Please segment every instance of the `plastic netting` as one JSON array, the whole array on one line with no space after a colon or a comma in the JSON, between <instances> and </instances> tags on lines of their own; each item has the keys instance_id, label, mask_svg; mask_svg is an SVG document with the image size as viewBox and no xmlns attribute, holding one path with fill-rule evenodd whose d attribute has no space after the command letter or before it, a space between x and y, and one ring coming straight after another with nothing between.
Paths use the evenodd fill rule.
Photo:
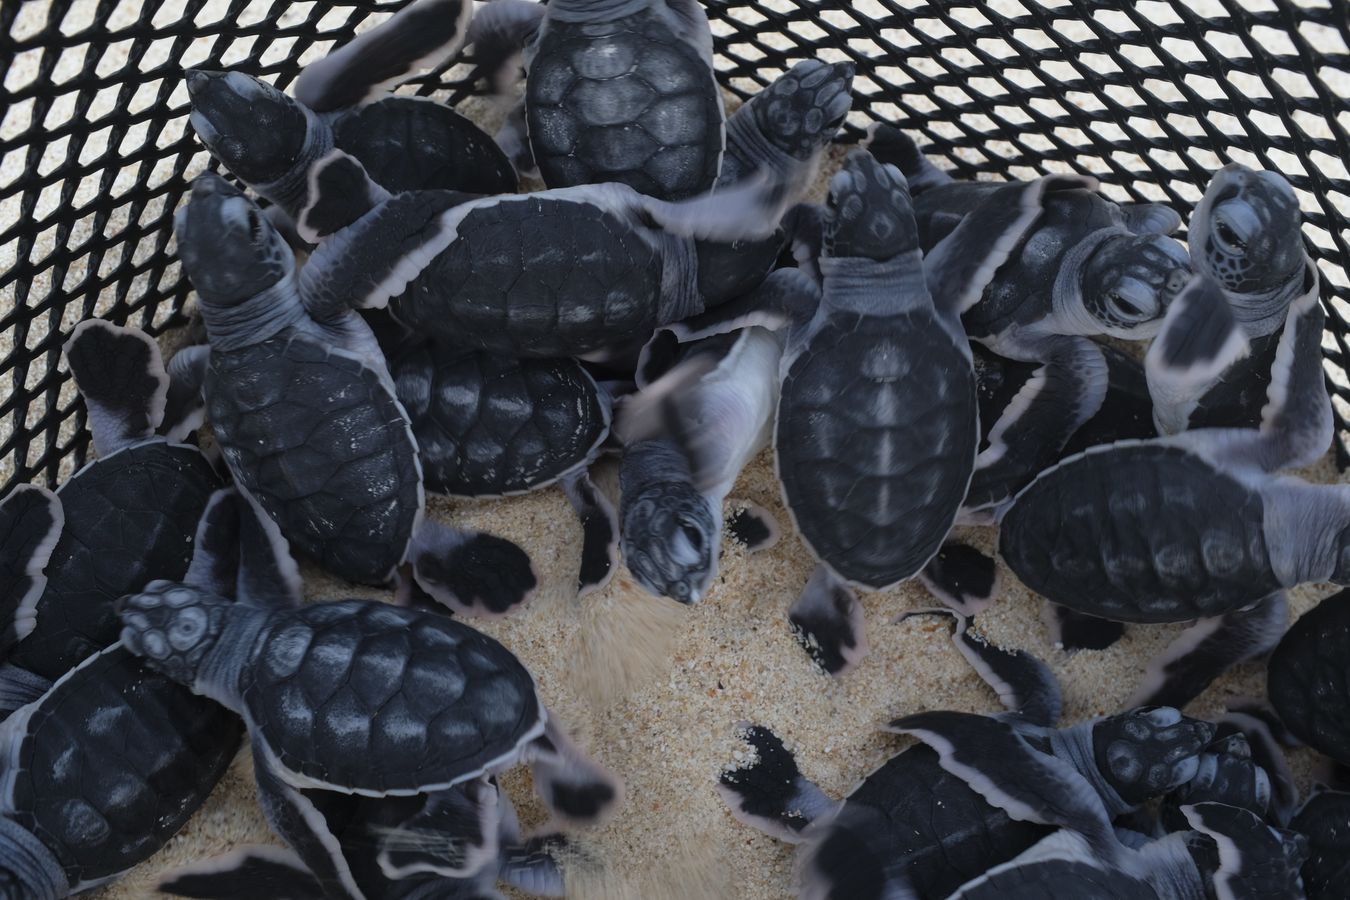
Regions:
<instances>
[{"instance_id":1,"label":"plastic netting","mask_svg":"<svg viewBox=\"0 0 1350 900\"><path fill-rule=\"evenodd\" d=\"M930 155L963 177L1023 177L1071 169L1099 176L1111 197L1167 201L1187 217L1213 171L1229 160L1279 170L1299 189L1307 222L1305 235L1323 272L1330 327L1324 341L1337 418L1339 459L1347 461L1350 395L1346 372L1350 315L1346 221L1350 213L1350 14L1344 1L1200 0L1173 2L992 0L988 2L821 2L709 0L720 75L730 91L746 97L803 57L856 62L856 99L845 139L856 139L869 120L882 119L921 135ZM59 362L61 343L77 321L94 314L159 332L180 323L189 288L171 251L172 217L189 180L209 162L188 126L184 67L238 68L287 86L304 64L409 2L283 2L264 0L0 0L0 473L0 491L16 480L52 483L83 461L88 443L81 407ZM458 100L475 87L469 65L419 79L403 89Z\"/></svg>"}]
</instances>

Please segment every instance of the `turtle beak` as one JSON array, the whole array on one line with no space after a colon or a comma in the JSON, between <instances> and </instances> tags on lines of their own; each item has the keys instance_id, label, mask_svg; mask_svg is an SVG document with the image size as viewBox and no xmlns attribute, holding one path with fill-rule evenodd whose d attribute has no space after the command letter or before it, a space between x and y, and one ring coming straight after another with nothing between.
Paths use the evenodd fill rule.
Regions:
<instances>
[{"instance_id":1,"label":"turtle beak","mask_svg":"<svg viewBox=\"0 0 1350 900\"><path fill-rule=\"evenodd\" d=\"M185 72L185 77L189 96L195 98L217 77L222 77L224 73L216 72L210 72L198 69L190 69Z\"/></svg>"},{"instance_id":2,"label":"turtle beak","mask_svg":"<svg viewBox=\"0 0 1350 900\"><path fill-rule=\"evenodd\" d=\"M192 200L201 200L218 195L229 196L241 193L220 176L212 172L203 172L194 179L192 189Z\"/></svg>"}]
</instances>

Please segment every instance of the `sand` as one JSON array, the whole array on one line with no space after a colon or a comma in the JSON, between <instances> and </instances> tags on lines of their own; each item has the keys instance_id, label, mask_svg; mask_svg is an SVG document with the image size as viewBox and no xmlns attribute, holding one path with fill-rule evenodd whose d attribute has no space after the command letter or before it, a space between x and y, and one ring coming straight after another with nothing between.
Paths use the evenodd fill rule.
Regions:
<instances>
[{"instance_id":1,"label":"sand","mask_svg":"<svg viewBox=\"0 0 1350 900\"><path fill-rule=\"evenodd\" d=\"M838 681L819 673L789 633L785 612L813 569L810 554L788 526L778 546L753 556L727 541L717 582L703 602L690 609L645 595L622 570L608 589L579 601L573 596L581 533L570 507L556 488L522 497L482 503L430 501L429 513L438 520L485 529L514 540L529 551L542 577L533 603L508 619L480 625L519 655L535 674L544 700L587 750L626 780L627 803L608 825L579 836L603 867L603 875L576 874L570 895L585 900L658 900L662 898L775 900L792 894L792 849L732 820L714 791L717 774L745 751L733 735L737 722L752 721L771 727L794 748L804 773L836 797L908 742L877 730L891 717L928 709L996 710L998 701L951 646L946 625L931 618L892 624L896 614L933 603L917 584L862 596L872 651L857 671ZM1181 626L1135 627L1111 650L1068 655L1051 647L1040 619L1040 603L1005 570L1000 600L978 619L978 629L1000 645L1028 649L1050 664L1065 689L1064 725L1117 710L1136 684L1147 659L1159 652ZM162 852L98 895L107 900L148 896L159 872L252 843L275 843L257 808L247 753L242 753L208 802ZM1219 713L1230 699L1263 694L1262 667L1248 664L1217 683L1187 710L1201 716ZM769 450L747 467L732 495L769 507L787 527ZM307 598L390 597L387 592L344 585L305 565ZM528 825L540 821L543 812L531 798L529 776L518 770L503 782ZM1312 585L1292 593L1293 614L1302 614L1332 588ZM957 535L990 550L993 532L972 528ZM1329 458L1308 474L1320 481L1337 480ZM815 198L844 152L835 149L822 170ZM501 110L478 102L471 114L489 124ZM1296 753L1292 760L1305 788L1309 759ZM616 480L611 462L598 475L612 491ZM44 284L34 284L34 297L45 296ZM154 66L155 47L141 65Z\"/></svg>"}]
</instances>

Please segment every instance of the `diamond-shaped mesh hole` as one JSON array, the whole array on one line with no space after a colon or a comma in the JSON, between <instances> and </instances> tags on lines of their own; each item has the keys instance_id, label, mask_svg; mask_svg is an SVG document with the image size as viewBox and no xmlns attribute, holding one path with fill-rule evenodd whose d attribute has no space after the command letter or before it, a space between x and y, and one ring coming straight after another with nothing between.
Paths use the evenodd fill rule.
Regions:
<instances>
[{"instance_id":1,"label":"diamond-shaped mesh hole","mask_svg":"<svg viewBox=\"0 0 1350 900\"><path fill-rule=\"evenodd\" d=\"M1350 77L1349 25L1342 4L1313 0L1215 0L1202 7L1179 0L1103 3L1098 0L860 1L848 4L775 0L706 0L723 84L745 98L803 57L854 61L856 96L845 139L857 139L869 121L886 120L920 137L928 152L960 177L1030 177L1053 170L1095 174L1115 199L1163 200L1188 217L1213 169L1229 161L1280 169L1298 189L1307 217L1306 235L1324 274L1329 327L1324 343L1338 424L1338 449L1345 460L1350 396L1346 366L1350 311L1346 216L1350 206L1350 101L1331 84ZM339 0L335 2L82 0L0 2L0 397L0 489L15 480L52 480L82 462L87 445L82 414L58 357L61 340L81 317L96 313L158 331L178 325L189 289L168 249L173 215L188 181L210 162L189 132L183 67L243 68L286 87L305 63L407 4L408 0ZM472 89L463 64L419 79L402 90L457 101Z\"/></svg>"}]
</instances>

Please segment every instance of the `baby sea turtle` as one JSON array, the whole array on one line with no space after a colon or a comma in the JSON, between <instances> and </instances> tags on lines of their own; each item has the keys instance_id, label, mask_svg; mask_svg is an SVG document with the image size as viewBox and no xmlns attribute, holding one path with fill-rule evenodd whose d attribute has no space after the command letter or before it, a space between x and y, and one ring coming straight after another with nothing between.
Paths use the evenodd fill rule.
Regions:
<instances>
[{"instance_id":1,"label":"baby sea turtle","mask_svg":"<svg viewBox=\"0 0 1350 900\"><path fill-rule=\"evenodd\" d=\"M0 709L6 712L37 698L72 667L117 640L118 627L112 604L122 594L139 589L153 577L182 577L190 562L193 536L211 493L221 486L220 479L199 448L178 442L189 432L185 423L164 420L169 381L156 343L142 332L96 319L79 323L65 347L65 357L85 402L97 458L68 479L53 495L41 488L21 487L0 506L6 524L0 548L8 589L3 607L7 625L0 642Z\"/></svg>"},{"instance_id":2,"label":"baby sea turtle","mask_svg":"<svg viewBox=\"0 0 1350 900\"><path fill-rule=\"evenodd\" d=\"M832 182L828 211L823 213L819 287L800 277L791 287L806 296L796 301L798 326L788 336L775 432L776 461L786 504L802 537L833 575L813 578L797 609L803 622L820 613L847 622L851 605L840 580L881 590L915 575L933 558L955 520L974 467L978 429L975 382L968 342L959 322L960 311L978 300L985 284L1036 217L1046 194L1082 183L1078 179L1053 177L1028 185L1009 185L982 218L972 217L923 260L904 178L866 153L855 152Z\"/></svg>"},{"instance_id":3,"label":"baby sea turtle","mask_svg":"<svg viewBox=\"0 0 1350 900\"><path fill-rule=\"evenodd\" d=\"M970 635L961 618L953 638L960 651L1014 713L993 717L943 712L922 713L892 722L891 729L917 734L922 740L876 769L840 803L832 800L800 773L790 752L768 729L752 725L741 734L756 751L753 762L722 774L720 791L737 818L788 841L803 843L800 896L817 900L858 900L887 897L945 898L962 884L1027 849L1060 825L1109 831L1109 820L1194 777L1213 727L1168 709L1142 709L1057 731L1053 727L1060 710L1060 689L1046 666L1024 652L1002 650Z\"/></svg>"},{"instance_id":4,"label":"baby sea turtle","mask_svg":"<svg viewBox=\"0 0 1350 900\"><path fill-rule=\"evenodd\" d=\"M30 900L54 900L111 881L162 848L204 802L238 750L242 727L236 715L153 671L116 642L81 661L32 702L17 708L0 727L0 744L8 761L0 789L0 878L5 896ZM212 494L197 528L185 580L254 603L292 603L298 600L298 581L293 570L269 561L281 540L268 520L255 514L231 488ZM121 351L144 345L100 323L79 334L81 342L96 333L122 338ZM38 625L62 612L50 599L38 608ZM144 366L144 350L119 357L128 368ZM2 507L8 517L14 497Z\"/></svg>"},{"instance_id":5,"label":"baby sea turtle","mask_svg":"<svg viewBox=\"0 0 1350 900\"><path fill-rule=\"evenodd\" d=\"M379 348L366 323L345 303L343 274L317 253L297 276L293 254L253 203L218 176L208 173L195 179L191 201L175 220L179 251L198 296L211 345L191 348L182 367L200 374L210 422L225 458L240 487L274 519L289 542L341 578L368 584L384 584L407 562L419 584L440 601L462 611L499 614L524 600L537 582L526 553L507 540L476 532L463 532L426 520L417 444Z\"/></svg>"},{"instance_id":6,"label":"baby sea turtle","mask_svg":"<svg viewBox=\"0 0 1350 900\"><path fill-rule=\"evenodd\" d=\"M654 594L693 604L703 598L717 571L723 525L723 504L741 470L769 441L778 392L782 336L765 328L751 327L671 347L671 332L659 332L653 342L679 359L651 383L645 381L658 370L649 364L639 375L641 391L624 399L616 430L625 445L620 473L621 541L624 559L638 583ZM755 520L753 550L771 546L778 529L764 511L752 508L738 519L743 528Z\"/></svg>"},{"instance_id":7,"label":"baby sea turtle","mask_svg":"<svg viewBox=\"0 0 1350 900\"><path fill-rule=\"evenodd\" d=\"M1262 652L1282 630L1285 605L1282 590L1302 582L1344 578L1336 536L1346 524L1338 487L1313 487L1293 478L1268 474L1269 469L1329 443L1329 407L1319 355L1292 350L1320 326L1315 291L1292 305L1261 429L1203 429L1148 441L1124 441L1087 450L1045 471L1017 496L1000 523L1000 553L1024 584L1053 602L1090 615L1126 622L1172 622L1207 618L1169 647L1157 676L1144 689L1148 698L1187 700L1235 660ZM1214 281L1199 275L1176 301L1181 307L1222 308L1227 305Z\"/></svg>"},{"instance_id":8,"label":"baby sea turtle","mask_svg":"<svg viewBox=\"0 0 1350 900\"><path fill-rule=\"evenodd\" d=\"M380 27L358 37L303 71L296 87L297 99L246 73L188 69L186 79L192 110L189 122L207 149L232 173L295 220L310 200L309 170L335 146L359 159L375 181L391 192L418 189L460 190L484 194L513 193L518 180L510 162L489 135L449 107L425 98L383 95L383 91L441 57L447 58L459 49L471 4L465 0L423 0L404 9Z\"/></svg>"},{"instance_id":9,"label":"baby sea turtle","mask_svg":"<svg viewBox=\"0 0 1350 900\"><path fill-rule=\"evenodd\" d=\"M313 169L316 200L298 222L302 234L328 235L305 269L324 272L323 284L337 303L363 308L389 307L395 318L414 332L476 349L524 357L560 357L589 355L608 346L646 339L656 327L699 313L710 300L700 293L695 238L726 240L766 238L774 233L788 200L783 183L768 177L752 179L709 196L674 204L652 199L619 184L588 185L529 194L472 199L446 190L407 192L390 197L372 183L356 161L338 150ZM355 222L353 197L363 204Z\"/></svg>"},{"instance_id":10,"label":"baby sea turtle","mask_svg":"<svg viewBox=\"0 0 1350 900\"><path fill-rule=\"evenodd\" d=\"M620 800L621 785L581 754L542 707L531 675L505 647L470 627L433 612L359 600L314 603L289 611L228 604L209 592L169 582L154 582L142 593L122 600L123 643L148 665L242 715L251 737L259 795L270 824L291 846L326 890L343 897L362 897L349 865L305 791L313 789L378 798L431 794L526 761L532 765L536 789L556 815L575 822L597 821Z\"/></svg>"},{"instance_id":11,"label":"baby sea turtle","mask_svg":"<svg viewBox=\"0 0 1350 900\"><path fill-rule=\"evenodd\" d=\"M546 5L518 0L496 0L481 7L470 25L468 38L479 59L495 69L522 49L527 81L523 103L524 141L547 186L554 188L606 182L623 183L642 193L665 200L683 199L707 192L718 176L725 142L723 102L714 73L711 32L702 5L694 0L554 0Z\"/></svg>"},{"instance_id":12,"label":"baby sea turtle","mask_svg":"<svg viewBox=\"0 0 1350 900\"><path fill-rule=\"evenodd\" d=\"M579 586L582 595L603 586L612 574L618 538L618 520L611 505L587 474L610 432L612 402L610 396L577 361L565 358L519 359L457 347L441 341L406 340L386 350L397 396L409 415L421 462L424 486L428 491L456 496L484 497L520 494L558 482L581 519L584 535Z\"/></svg>"},{"instance_id":13,"label":"baby sea turtle","mask_svg":"<svg viewBox=\"0 0 1350 900\"><path fill-rule=\"evenodd\" d=\"M1085 179L1076 190L1062 190L1047 198L1034 225L1008 253L979 299L961 318L968 335L1003 357L1041 364L1041 369L992 427L989 446L982 451L965 505L972 515L1005 505L1025 478L1053 462L1062 445L1100 408L1107 385L1106 362L1091 336L1106 335L1127 340L1144 340L1157 332L1170 301L1189 278L1190 262L1183 246L1168 235L1182 224L1176 212L1157 204L1116 205L1095 192L1095 181ZM874 129L870 147L881 159L897 164L914 186L915 211L923 248L928 253L960 222L985 216L979 211L1004 184L996 182L956 182L927 161L908 137L884 124Z\"/></svg>"},{"instance_id":14,"label":"baby sea turtle","mask_svg":"<svg viewBox=\"0 0 1350 900\"><path fill-rule=\"evenodd\" d=\"M1156 421L1164 434L1202 427L1261 427L1263 404L1273 379L1290 364L1281 354L1307 355L1320 361L1324 312L1317 301L1320 285L1318 270L1305 251L1300 230L1301 214L1292 188L1279 174L1230 165L1215 175L1193 219L1190 238L1195 269L1220 285L1233 321L1193 323L1178 315L1170 315L1144 362ZM1326 448L1308 444L1305 455L1281 462L1280 468L1312 464ZM1283 337L1294 326L1300 338L1291 343Z\"/></svg>"},{"instance_id":15,"label":"baby sea turtle","mask_svg":"<svg viewBox=\"0 0 1350 900\"><path fill-rule=\"evenodd\" d=\"M559 833L524 838L510 801L491 779L480 779L431 795L375 798L312 790L303 792L326 825L364 896L384 900L502 900L495 886L500 879L530 894L564 896L563 875L555 856L567 843ZM281 896L294 900L322 900L330 895L295 852L272 846L255 846L170 872L161 880L157 890L171 895L216 900ZM466 854L473 857L477 870L465 876L450 874ZM480 833L485 823L495 829L490 833Z\"/></svg>"},{"instance_id":16,"label":"baby sea turtle","mask_svg":"<svg viewBox=\"0 0 1350 900\"><path fill-rule=\"evenodd\" d=\"M1268 661L1268 689L1270 701L1281 721L1300 741L1342 764L1350 764L1350 694L1346 681L1350 668L1350 591L1342 591L1324 599L1312 610L1300 617L1282 638Z\"/></svg>"}]
</instances>

